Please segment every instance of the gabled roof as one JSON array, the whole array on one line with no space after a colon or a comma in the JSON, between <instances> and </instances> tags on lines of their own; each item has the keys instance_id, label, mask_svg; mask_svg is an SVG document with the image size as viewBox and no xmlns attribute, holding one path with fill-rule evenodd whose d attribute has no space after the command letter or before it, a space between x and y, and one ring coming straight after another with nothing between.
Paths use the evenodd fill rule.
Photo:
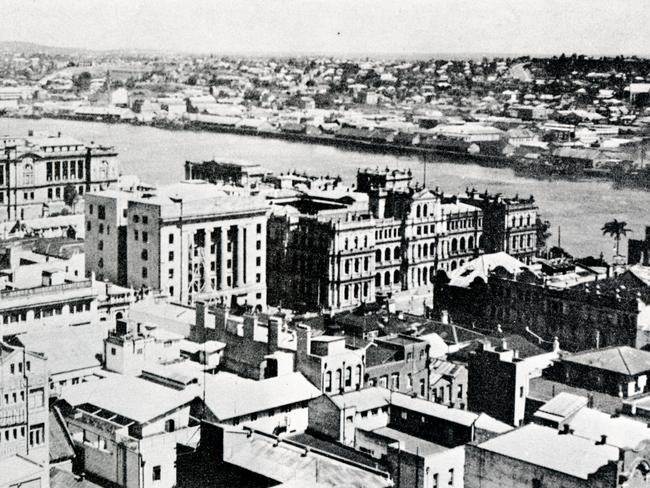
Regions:
<instances>
[{"instance_id":1,"label":"gabled roof","mask_svg":"<svg viewBox=\"0 0 650 488\"><path fill-rule=\"evenodd\" d=\"M320 396L323 394L300 373L293 373L257 381L239 377L229 373L221 372L216 375L205 377L205 405L219 421L224 421L241 416L307 401Z\"/></svg>"},{"instance_id":2,"label":"gabled roof","mask_svg":"<svg viewBox=\"0 0 650 488\"><path fill-rule=\"evenodd\" d=\"M574 363L629 376L634 376L650 371L650 352L644 351L627 346L615 346L606 348L582 352L562 357L562 361L566 363Z\"/></svg>"},{"instance_id":3,"label":"gabled roof","mask_svg":"<svg viewBox=\"0 0 650 488\"><path fill-rule=\"evenodd\" d=\"M387 388L377 387L370 387L359 390L332 396L329 399L340 409L355 407L358 412L366 411L390 405L390 392Z\"/></svg>"},{"instance_id":4,"label":"gabled roof","mask_svg":"<svg viewBox=\"0 0 650 488\"><path fill-rule=\"evenodd\" d=\"M534 413L534 417L555 422L559 424L582 408L587 406L588 398L567 392L562 392L547 402Z\"/></svg>"}]
</instances>

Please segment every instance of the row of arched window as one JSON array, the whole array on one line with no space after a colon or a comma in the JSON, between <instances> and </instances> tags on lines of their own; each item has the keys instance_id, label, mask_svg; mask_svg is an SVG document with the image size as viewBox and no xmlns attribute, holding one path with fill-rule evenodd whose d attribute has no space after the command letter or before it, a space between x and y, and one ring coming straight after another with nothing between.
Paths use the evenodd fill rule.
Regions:
<instances>
[{"instance_id":1,"label":"row of arched window","mask_svg":"<svg viewBox=\"0 0 650 488\"><path fill-rule=\"evenodd\" d=\"M345 367L344 375L341 368L336 369L333 375L333 371L326 371L324 379L324 391L327 393L334 391L338 392L346 388L352 387L353 377L354 372L355 387L362 387L362 369L361 365L356 365L353 370L352 366Z\"/></svg>"}]
</instances>

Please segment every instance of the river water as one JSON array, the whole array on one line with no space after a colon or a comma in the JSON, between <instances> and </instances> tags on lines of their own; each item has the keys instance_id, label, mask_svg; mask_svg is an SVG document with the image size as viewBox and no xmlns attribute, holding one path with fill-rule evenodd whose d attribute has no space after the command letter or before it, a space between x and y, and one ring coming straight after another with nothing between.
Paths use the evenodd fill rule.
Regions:
<instances>
[{"instance_id":1,"label":"river water","mask_svg":"<svg viewBox=\"0 0 650 488\"><path fill-rule=\"evenodd\" d=\"M352 182L357 168L371 166L411 169L418 180L423 180L423 164L417 157L373 154L287 141L209 132L173 131L140 126L57 120L0 119L0 134L25 135L29 129L40 132L61 133L81 140L113 145L119 151L122 174L138 174L142 181L161 184L175 182L184 177L183 161L217 158L246 160L262 164L265 168L278 172L296 169L313 174L341 175L346 182ZM613 254L614 242L600 231L603 223L614 218L628 222L633 237L639 238L644 235L644 226L650 223L650 192L631 189L614 189L609 182L587 180L583 181L543 180L515 176L512 170L501 168L488 168L477 165L430 161L427 165L427 186L432 187L438 186L448 193L464 191L466 187L512 196L517 193L522 196L535 195L542 217L551 221L553 227L551 241L557 243L558 227L561 227L561 244L568 252L579 256L604 254L609 259ZM625 254L627 246L622 242L621 251Z\"/></svg>"}]
</instances>

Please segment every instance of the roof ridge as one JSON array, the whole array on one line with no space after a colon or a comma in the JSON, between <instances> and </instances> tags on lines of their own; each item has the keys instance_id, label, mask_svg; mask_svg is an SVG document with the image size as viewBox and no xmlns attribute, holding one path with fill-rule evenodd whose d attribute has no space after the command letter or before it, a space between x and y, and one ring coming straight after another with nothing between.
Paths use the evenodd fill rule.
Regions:
<instances>
[{"instance_id":1,"label":"roof ridge","mask_svg":"<svg viewBox=\"0 0 650 488\"><path fill-rule=\"evenodd\" d=\"M629 375L631 375L633 374L630 370L629 366L626 361L624 357L620 347L617 347L617 351Z\"/></svg>"}]
</instances>

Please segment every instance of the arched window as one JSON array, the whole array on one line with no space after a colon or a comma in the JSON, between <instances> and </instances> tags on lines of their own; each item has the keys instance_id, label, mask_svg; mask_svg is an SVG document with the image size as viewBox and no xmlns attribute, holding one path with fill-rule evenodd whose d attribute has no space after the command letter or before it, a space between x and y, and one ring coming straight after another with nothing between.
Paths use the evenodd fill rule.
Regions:
<instances>
[{"instance_id":1,"label":"arched window","mask_svg":"<svg viewBox=\"0 0 650 488\"><path fill-rule=\"evenodd\" d=\"M382 260L382 255L381 250L377 249L375 255L376 253L376 262L381 262Z\"/></svg>"},{"instance_id":2,"label":"arched window","mask_svg":"<svg viewBox=\"0 0 650 488\"><path fill-rule=\"evenodd\" d=\"M420 286L421 284L421 270L419 267L417 270L417 285Z\"/></svg>"},{"instance_id":3,"label":"arched window","mask_svg":"<svg viewBox=\"0 0 650 488\"><path fill-rule=\"evenodd\" d=\"M432 284L434 282L435 276L435 271L434 267L431 267L429 271L430 277L429 275L429 280Z\"/></svg>"},{"instance_id":4,"label":"arched window","mask_svg":"<svg viewBox=\"0 0 650 488\"><path fill-rule=\"evenodd\" d=\"M386 261L389 261L391 258L391 253L389 248L386 248L384 253L384 257Z\"/></svg>"},{"instance_id":5,"label":"arched window","mask_svg":"<svg viewBox=\"0 0 650 488\"><path fill-rule=\"evenodd\" d=\"M529 226L531 225L531 217L532 216L528 215L526 221L526 225Z\"/></svg>"},{"instance_id":6,"label":"arched window","mask_svg":"<svg viewBox=\"0 0 650 488\"><path fill-rule=\"evenodd\" d=\"M34 178L33 165L28 163L24 165L23 172L23 181L25 185L32 185L34 182Z\"/></svg>"},{"instance_id":7,"label":"arched window","mask_svg":"<svg viewBox=\"0 0 650 488\"><path fill-rule=\"evenodd\" d=\"M352 382L352 368L349 366L347 366L345 372L345 386L347 387L351 386Z\"/></svg>"},{"instance_id":8,"label":"arched window","mask_svg":"<svg viewBox=\"0 0 650 488\"><path fill-rule=\"evenodd\" d=\"M376 287L380 287L381 285L381 275L382 274L378 273L375 276L375 285Z\"/></svg>"},{"instance_id":9,"label":"arched window","mask_svg":"<svg viewBox=\"0 0 650 488\"><path fill-rule=\"evenodd\" d=\"M428 206L429 205L425 204L423 206L423 215L424 217L428 216Z\"/></svg>"},{"instance_id":10,"label":"arched window","mask_svg":"<svg viewBox=\"0 0 650 488\"><path fill-rule=\"evenodd\" d=\"M362 369L361 365L357 365L356 368L356 382L358 387L361 387L362 385Z\"/></svg>"},{"instance_id":11,"label":"arched window","mask_svg":"<svg viewBox=\"0 0 650 488\"><path fill-rule=\"evenodd\" d=\"M482 234L481 234L478 239L478 246L481 250L482 249L485 247L484 238Z\"/></svg>"},{"instance_id":12,"label":"arched window","mask_svg":"<svg viewBox=\"0 0 650 488\"><path fill-rule=\"evenodd\" d=\"M519 225L520 227L523 226L523 216L520 216L519 219Z\"/></svg>"},{"instance_id":13,"label":"arched window","mask_svg":"<svg viewBox=\"0 0 650 488\"><path fill-rule=\"evenodd\" d=\"M434 254L435 256L435 245L434 243L430 243L429 248L429 254L433 256Z\"/></svg>"},{"instance_id":14,"label":"arched window","mask_svg":"<svg viewBox=\"0 0 650 488\"><path fill-rule=\"evenodd\" d=\"M384 281L385 285L390 285L391 281L390 276L390 272L388 271L386 271L384 277Z\"/></svg>"},{"instance_id":15,"label":"arched window","mask_svg":"<svg viewBox=\"0 0 650 488\"><path fill-rule=\"evenodd\" d=\"M364 298L367 298L369 289L369 286L367 282L363 284L363 294Z\"/></svg>"},{"instance_id":16,"label":"arched window","mask_svg":"<svg viewBox=\"0 0 650 488\"><path fill-rule=\"evenodd\" d=\"M350 264L349 260L345 260L344 269L345 274L349 274L350 272Z\"/></svg>"},{"instance_id":17,"label":"arched window","mask_svg":"<svg viewBox=\"0 0 650 488\"><path fill-rule=\"evenodd\" d=\"M421 209L419 205L417 205L416 208L416 218L420 218L421 214Z\"/></svg>"},{"instance_id":18,"label":"arched window","mask_svg":"<svg viewBox=\"0 0 650 488\"><path fill-rule=\"evenodd\" d=\"M324 386L325 392L330 392L332 387L332 375L331 371L327 371L325 375L325 384Z\"/></svg>"},{"instance_id":19,"label":"arched window","mask_svg":"<svg viewBox=\"0 0 650 488\"><path fill-rule=\"evenodd\" d=\"M344 300L348 300L349 298L349 285L345 285L344 288Z\"/></svg>"},{"instance_id":20,"label":"arched window","mask_svg":"<svg viewBox=\"0 0 650 488\"><path fill-rule=\"evenodd\" d=\"M421 246L422 245L418 244L417 249L417 257L420 258L422 254L422 251Z\"/></svg>"},{"instance_id":21,"label":"arched window","mask_svg":"<svg viewBox=\"0 0 650 488\"><path fill-rule=\"evenodd\" d=\"M456 269L457 268L457 264L456 261L452 261L450 266L452 271Z\"/></svg>"},{"instance_id":22,"label":"arched window","mask_svg":"<svg viewBox=\"0 0 650 488\"><path fill-rule=\"evenodd\" d=\"M393 258L396 260L400 258L400 250L399 246L394 247Z\"/></svg>"},{"instance_id":23,"label":"arched window","mask_svg":"<svg viewBox=\"0 0 650 488\"><path fill-rule=\"evenodd\" d=\"M427 269L425 266L422 270L422 282L423 284L427 284L427 277L428 279Z\"/></svg>"},{"instance_id":24,"label":"arched window","mask_svg":"<svg viewBox=\"0 0 650 488\"><path fill-rule=\"evenodd\" d=\"M109 173L109 166L108 162L104 160L101 164L100 169L100 179L108 179Z\"/></svg>"},{"instance_id":25,"label":"arched window","mask_svg":"<svg viewBox=\"0 0 650 488\"><path fill-rule=\"evenodd\" d=\"M459 246L461 251L464 251L465 249L465 239L466 238L462 237L460 239L460 246Z\"/></svg>"},{"instance_id":26,"label":"arched window","mask_svg":"<svg viewBox=\"0 0 650 488\"><path fill-rule=\"evenodd\" d=\"M354 247L355 249L358 248L358 237L354 237Z\"/></svg>"},{"instance_id":27,"label":"arched window","mask_svg":"<svg viewBox=\"0 0 650 488\"><path fill-rule=\"evenodd\" d=\"M359 272L360 264L360 259L355 259L354 262L354 269L355 273L357 273Z\"/></svg>"},{"instance_id":28,"label":"arched window","mask_svg":"<svg viewBox=\"0 0 650 488\"><path fill-rule=\"evenodd\" d=\"M456 238L453 238L451 242L451 252L457 252L458 247L458 243Z\"/></svg>"},{"instance_id":29,"label":"arched window","mask_svg":"<svg viewBox=\"0 0 650 488\"><path fill-rule=\"evenodd\" d=\"M399 270L395 270L394 272L393 279L393 283L397 284L398 283L399 283L401 278L400 277L400 272Z\"/></svg>"},{"instance_id":30,"label":"arched window","mask_svg":"<svg viewBox=\"0 0 650 488\"><path fill-rule=\"evenodd\" d=\"M364 271L368 271L369 267L369 258L366 256L364 259Z\"/></svg>"},{"instance_id":31,"label":"arched window","mask_svg":"<svg viewBox=\"0 0 650 488\"><path fill-rule=\"evenodd\" d=\"M424 243L422 250L423 256L426 257L428 256L428 246L425 244Z\"/></svg>"},{"instance_id":32,"label":"arched window","mask_svg":"<svg viewBox=\"0 0 650 488\"><path fill-rule=\"evenodd\" d=\"M343 386L342 381L342 373L341 369L337 369L336 372L335 379L335 383L336 387L340 390Z\"/></svg>"},{"instance_id":33,"label":"arched window","mask_svg":"<svg viewBox=\"0 0 650 488\"><path fill-rule=\"evenodd\" d=\"M344 243L344 250L347 250L349 245L349 243L348 238L345 238Z\"/></svg>"},{"instance_id":34,"label":"arched window","mask_svg":"<svg viewBox=\"0 0 650 488\"><path fill-rule=\"evenodd\" d=\"M358 299L359 295L359 284L354 284L353 293L354 298L357 299Z\"/></svg>"},{"instance_id":35,"label":"arched window","mask_svg":"<svg viewBox=\"0 0 650 488\"><path fill-rule=\"evenodd\" d=\"M474 248L474 239L471 235L468 239L467 244L468 249L470 249L470 250Z\"/></svg>"}]
</instances>

